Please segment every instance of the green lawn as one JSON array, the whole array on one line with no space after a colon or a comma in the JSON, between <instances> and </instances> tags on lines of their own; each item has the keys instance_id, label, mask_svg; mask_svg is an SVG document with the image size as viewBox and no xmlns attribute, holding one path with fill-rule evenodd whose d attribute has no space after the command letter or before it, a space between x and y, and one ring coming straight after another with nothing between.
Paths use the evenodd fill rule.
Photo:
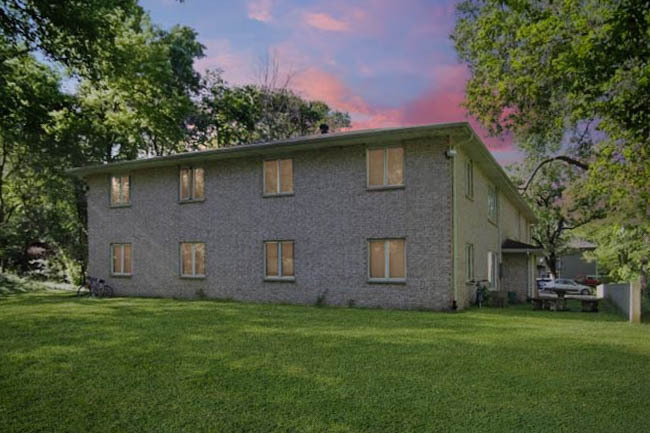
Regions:
<instances>
[{"instance_id":1,"label":"green lawn","mask_svg":"<svg viewBox=\"0 0 650 433\"><path fill-rule=\"evenodd\" d=\"M125 298L107 299L76 298L69 292L45 290L0 295L0 432L190 432L213 431L236 432L329 432L520 431L649 432L650 424L650 325L630 325L609 312L596 314L533 312L527 306L466 311L458 314L244 304L223 302Z\"/></svg>"}]
</instances>

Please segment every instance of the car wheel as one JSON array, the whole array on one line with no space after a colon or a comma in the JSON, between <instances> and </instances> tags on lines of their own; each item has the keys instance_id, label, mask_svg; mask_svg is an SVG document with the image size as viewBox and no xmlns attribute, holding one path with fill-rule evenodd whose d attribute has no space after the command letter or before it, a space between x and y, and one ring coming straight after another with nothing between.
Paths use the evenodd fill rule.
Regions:
<instances>
[{"instance_id":1,"label":"car wheel","mask_svg":"<svg viewBox=\"0 0 650 433\"><path fill-rule=\"evenodd\" d=\"M588 289L584 289L581 291L581 295L585 295L585 296L590 294L589 290Z\"/></svg>"}]
</instances>

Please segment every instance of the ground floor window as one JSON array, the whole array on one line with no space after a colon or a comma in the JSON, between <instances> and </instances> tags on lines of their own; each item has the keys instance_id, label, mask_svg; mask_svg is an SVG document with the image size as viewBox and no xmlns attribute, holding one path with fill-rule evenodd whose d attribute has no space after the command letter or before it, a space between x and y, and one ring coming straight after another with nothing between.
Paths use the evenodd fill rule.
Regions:
<instances>
[{"instance_id":1,"label":"ground floor window","mask_svg":"<svg viewBox=\"0 0 650 433\"><path fill-rule=\"evenodd\" d=\"M111 274L119 276L127 276L132 274L132 245L129 243L115 243L111 245Z\"/></svg>"},{"instance_id":2,"label":"ground floor window","mask_svg":"<svg viewBox=\"0 0 650 433\"><path fill-rule=\"evenodd\" d=\"M369 259L369 280L374 281L404 281L406 277L405 239L373 239L368 241Z\"/></svg>"},{"instance_id":3,"label":"ground floor window","mask_svg":"<svg viewBox=\"0 0 650 433\"><path fill-rule=\"evenodd\" d=\"M473 244L467 243L465 249L466 273L466 281L470 281L474 280L474 253Z\"/></svg>"},{"instance_id":4,"label":"ground floor window","mask_svg":"<svg viewBox=\"0 0 650 433\"><path fill-rule=\"evenodd\" d=\"M488 254L488 279L490 288L497 288L498 272L498 255L494 252L489 251Z\"/></svg>"},{"instance_id":5,"label":"ground floor window","mask_svg":"<svg viewBox=\"0 0 650 433\"><path fill-rule=\"evenodd\" d=\"M291 280L295 278L294 271L294 241L264 241L265 255L265 279L287 279Z\"/></svg>"},{"instance_id":6,"label":"ground floor window","mask_svg":"<svg viewBox=\"0 0 650 433\"><path fill-rule=\"evenodd\" d=\"M205 243L199 242L184 242L180 244L181 262L181 276L186 277L205 277Z\"/></svg>"}]
</instances>

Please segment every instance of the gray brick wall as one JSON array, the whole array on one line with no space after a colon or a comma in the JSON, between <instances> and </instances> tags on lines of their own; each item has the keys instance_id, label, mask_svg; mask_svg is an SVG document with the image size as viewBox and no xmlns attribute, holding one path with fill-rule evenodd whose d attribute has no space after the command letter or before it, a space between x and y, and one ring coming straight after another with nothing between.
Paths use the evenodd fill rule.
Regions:
<instances>
[{"instance_id":1,"label":"gray brick wall","mask_svg":"<svg viewBox=\"0 0 650 433\"><path fill-rule=\"evenodd\" d=\"M405 189L370 191L366 189L366 147L362 145L295 152L283 155L293 157L295 194L291 196L262 198L262 157L250 157L213 161L205 164L206 198L202 203L178 204L178 166L132 171L131 207L109 208L109 176L97 175L88 178L89 236L89 274L107 279L119 295L195 297L200 288L208 297L266 302L313 303L324 292L326 304L346 305L351 301L360 306L395 308L449 309L454 295L451 285L452 262L451 255L450 161L443 156L448 143L443 138L403 141L405 152ZM405 237L407 241L407 284L367 283L367 238ZM295 282L264 282L263 240L286 239L295 241ZM199 281L179 278L179 244L182 240L206 242L206 278ZM133 276L126 278L110 277L110 246L111 242L131 242L133 246Z\"/></svg>"}]
</instances>

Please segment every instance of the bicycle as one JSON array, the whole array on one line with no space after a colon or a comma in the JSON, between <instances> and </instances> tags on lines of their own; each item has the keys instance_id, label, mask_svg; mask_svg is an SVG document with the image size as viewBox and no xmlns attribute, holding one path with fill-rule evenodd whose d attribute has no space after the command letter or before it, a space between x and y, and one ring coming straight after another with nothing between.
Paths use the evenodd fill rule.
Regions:
<instances>
[{"instance_id":1,"label":"bicycle","mask_svg":"<svg viewBox=\"0 0 650 433\"><path fill-rule=\"evenodd\" d=\"M483 303L487 302L489 294L488 290L488 286L489 280L475 280L476 294L476 305L480 308L482 308Z\"/></svg>"},{"instance_id":2,"label":"bicycle","mask_svg":"<svg viewBox=\"0 0 650 433\"><path fill-rule=\"evenodd\" d=\"M88 290L88 295L98 297L112 297L114 292L113 288L102 279L92 277L88 276L82 285L78 287L77 292L77 296L81 296L83 288Z\"/></svg>"}]
</instances>

